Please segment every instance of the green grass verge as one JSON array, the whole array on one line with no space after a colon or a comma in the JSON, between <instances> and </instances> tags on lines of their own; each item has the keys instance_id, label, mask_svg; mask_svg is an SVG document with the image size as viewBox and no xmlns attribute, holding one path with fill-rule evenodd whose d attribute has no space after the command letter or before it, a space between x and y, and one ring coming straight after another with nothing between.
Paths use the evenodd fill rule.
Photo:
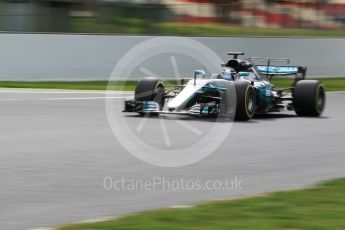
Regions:
<instances>
[{"instance_id":1,"label":"green grass verge","mask_svg":"<svg viewBox=\"0 0 345 230\"><path fill-rule=\"evenodd\" d=\"M229 36L267 36L290 37L299 37L303 36L312 37L345 37L345 30L341 29L330 30L320 29L300 29L278 28L263 28L247 27L231 26L212 24L201 24L197 25L193 24L166 23L165 23L158 25L158 30L160 34L167 35L187 35L210 36L220 36L224 35Z\"/></svg>"},{"instance_id":2,"label":"green grass verge","mask_svg":"<svg viewBox=\"0 0 345 230\"><path fill-rule=\"evenodd\" d=\"M345 78L317 78L317 80L320 80L324 85L326 89L326 91L330 92L337 91L345 91ZM293 84L293 79L278 77L277 78L273 78L273 80L272 81L275 86L279 88L286 88L291 87L292 82Z\"/></svg>"},{"instance_id":3,"label":"green grass verge","mask_svg":"<svg viewBox=\"0 0 345 230\"><path fill-rule=\"evenodd\" d=\"M107 88L108 82L104 81L88 81L66 82L30 82L8 81L0 81L0 87L9 88L26 88L49 89L66 89L89 90L104 90ZM325 86L327 91L345 91L345 78L321 78L319 79ZM115 90L132 91L134 90L136 85L136 81L118 81L114 82L109 82L109 89ZM285 88L290 87L293 81L291 78L273 78L273 83L279 88ZM168 86L172 86L180 83L176 81L168 81L167 84Z\"/></svg>"},{"instance_id":4,"label":"green grass verge","mask_svg":"<svg viewBox=\"0 0 345 230\"><path fill-rule=\"evenodd\" d=\"M100 22L93 18L74 18L71 27L71 32L82 33L105 33L128 34L148 34L180 36L261 36L270 36L293 37L299 37L303 36L314 37L345 37L345 29L310 29L276 28L255 28L255 24L251 27L216 24L207 24L203 23L199 24L192 24L169 22L171 23L158 23L142 19L126 18L117 17L109 22Z\"/></svg>"},{"instance_id":5,"label":"green grass verge","mask_svg":"<svg viewBox=\"0 0 345 230\"><path fill-rule=\"evenodd\" d=\"M163 209L135 214L112 220L103 222L88 224L79 224L63 226L58 230L117 230L115 229L130 230L138 229L145 230L172 230L176 229L194 230L203 229L216 230L239 229L308 229L312 230L331 229L345 229L345 179L338 179L318 185L309 189L290 191L277 192L264 196L225 201L220 201L198 205L192 208L182 209Z\"/></svg>"}]
</instances>

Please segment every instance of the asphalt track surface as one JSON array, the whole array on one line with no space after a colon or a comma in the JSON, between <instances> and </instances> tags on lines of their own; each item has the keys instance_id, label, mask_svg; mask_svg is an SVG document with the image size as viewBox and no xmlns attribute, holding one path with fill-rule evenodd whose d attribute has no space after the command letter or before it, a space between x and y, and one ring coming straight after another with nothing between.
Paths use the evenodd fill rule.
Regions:
<instances>
[{"instance_id":1,"label":"asphalt track surface","mask_svg":"<svg viewBox=\"0 0 345 230\"><path fill-rule=\"evenodd\" d=\"M153 166L141 161L130 155L114 137L108 124L105 111L104 94L100 92L93 93L64 91L60 92L50 91L23 91L17 92L0 92L1 119L0 154L0 230L16 230L49 227L71 222L108 216L117 216L132 212L175 205L191 204L202 201L258 194L274 190L298 188L331 178L345 177L345 149L344 145L345 133L345 93L328 93L326 110L321 118L304 118L296 117L293 112L256 118L249 122L238 122L233 124L231 131L226 140L214 153L205 159L192 165L178 168L165 168ZM241 189L223 191L164 191L160 189L148 191L117 191L104 189L103 182L105 177L119 178L124 177L138 180L149 179L153 177L164 177L172 180L182 178L193 180L228 180L236 177L242 181ZM158 119L153 118L148 121L146 129L151 133L150 140L159 143L163 142ZM203 120L190 120L186 118L186 122L195 127L200 128L213 124ZM114 98L115 108L122 109L122 94L118 93L119 98ZM127 118L134 123L142 118L133 116ZM169 130L169 136L173 137L177 129ZM194 138L189 133L184 139Z\"/></svg>"}]
</instances>

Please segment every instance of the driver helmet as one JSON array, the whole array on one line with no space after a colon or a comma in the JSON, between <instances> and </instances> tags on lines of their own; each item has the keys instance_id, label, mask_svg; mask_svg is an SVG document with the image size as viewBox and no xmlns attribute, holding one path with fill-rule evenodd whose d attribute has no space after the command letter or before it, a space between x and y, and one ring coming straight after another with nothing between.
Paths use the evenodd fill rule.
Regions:
<instances>
[{"instance_id":1,"label":"driver helmet","mask_svg":"<svg viewBox=\"0 0 345 230\"><path fill-rule=\"evenodd\" d=\"M232 80L231 71L231 70L227 68L223 68L222 71L222 75L223 79L228 80Z\"/></svg>"}]
</instances>

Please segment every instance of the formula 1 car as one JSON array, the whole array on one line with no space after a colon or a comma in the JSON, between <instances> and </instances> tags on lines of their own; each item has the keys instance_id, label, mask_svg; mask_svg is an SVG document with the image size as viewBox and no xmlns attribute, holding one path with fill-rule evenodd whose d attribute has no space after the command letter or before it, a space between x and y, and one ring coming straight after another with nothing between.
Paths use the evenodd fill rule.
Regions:
<instances>
[{"instance_id":1,"label":"formula 1 car","mask_svg":"<svg viewBox=\"0 0 345 230\"><path fill-rule=\"evenodd\" d=\"M129 100L125 101L125 108L123 112L135 112L141 115L178 114L192 115L209 117L230 116L233 114L233 118L244 121L250 119L256 114L294 110L298 116L318 116L323 112L325 105L325 88L318 80L305 80L306 72L307 68L299 66L278 65L271 65L275 62L287 62L289 65L289 60L285 58L275 59L269 59L258 57L254 57L243 60L237 58L244 52L229 52L228 54L233 56L226 64L222 64L222 71L218 74L213 74L206 78L204 70L194 70L194 78L190 78L186 84L182 81L182 85L177 85L171 90L166 89L163 80L152 77L147 77L140 80L137 84L135 91L134 100ZM272 76L289 76L294 76L294 81L290 88L278 89L271 82ZM265 65L261 65L253 64L256 62L265 62Z\"/></svg>"}]
</instances>

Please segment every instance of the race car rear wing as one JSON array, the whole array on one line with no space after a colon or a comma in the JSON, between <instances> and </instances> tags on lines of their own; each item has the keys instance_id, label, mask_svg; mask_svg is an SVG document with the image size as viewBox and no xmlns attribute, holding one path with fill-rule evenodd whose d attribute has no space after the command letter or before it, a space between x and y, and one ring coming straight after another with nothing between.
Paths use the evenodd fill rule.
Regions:
<instances>
[{"instance_id":1,"label":"race car rear wing","mask_svg":"<svg viewBox=\"0 0 345 230\"><path fill-rule=\"evenodd\" d=\"M300 80L305 79L306 75L306 71L307 69L306 67L298 66L279 66L271 65L272 62L286 62L288 65L291 61L287 58L273 58L267 59L269 58L256 57L252 57L248 59L251 60L255 60L262 61L266 62L266 65L256 65L256 67L257 71L264 75L268 76L270 78L274 76L280 76L295 75L295 82L299 81Z\"/></svg>"},{"instance_id":2,"label":"race car rear wing","mask_svg":"<svg viewBox=\"0 0 345 230\"><path fill-rule=\"evenodd\" d=\"M269 66L257 65L257 70L261 73L267 75L296 75L300 73L303 75L307 74L306 73L306 67L292 66Z\"/></svg>"},{"instance_id":3,"label":"race car rear wing","mask_svg":"<svg viewBox=\"0 0 345 230\"><path fill-rule=\"evenodd\" d=\"M262 74L267 76L269 79L270 81L273 76L289 76L294 75L294 79L293 88L297 82L301 80L305 79L306 75L307 67L295 66L263 66L259 65L255 67L258 69L256 70Z\"/></svg>"}]
</instances>

